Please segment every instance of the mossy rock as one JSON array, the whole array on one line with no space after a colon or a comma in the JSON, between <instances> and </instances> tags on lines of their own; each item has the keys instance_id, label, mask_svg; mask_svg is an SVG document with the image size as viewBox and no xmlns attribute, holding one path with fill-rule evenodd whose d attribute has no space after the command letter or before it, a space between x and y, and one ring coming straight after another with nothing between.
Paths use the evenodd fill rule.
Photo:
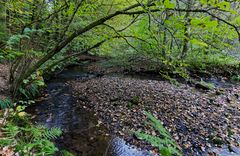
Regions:
<instances>
[{"instance_id":1,"label":"mossy rock","mask_svg":"<svg viewBox=\"0 0 240 156\"><path fill-rule=\"evenodd\" d=\"M215 85L211 83L208 83L204 81L199 81L201 82L196 82L195 84L195 88L200 89L207 90L211 90L215 89Z\"/></svg>"},{"instance_id":2,"label":"mossy rock","mask_svg":"<svg viewBox=\"0 0 240 156\"><path fill-rule=\"evenodd\" d=\"M224 94L224 89L222 88L218 88L220 89L216 90L216 95L220 95Z\"/></svg>"}]
</instances>

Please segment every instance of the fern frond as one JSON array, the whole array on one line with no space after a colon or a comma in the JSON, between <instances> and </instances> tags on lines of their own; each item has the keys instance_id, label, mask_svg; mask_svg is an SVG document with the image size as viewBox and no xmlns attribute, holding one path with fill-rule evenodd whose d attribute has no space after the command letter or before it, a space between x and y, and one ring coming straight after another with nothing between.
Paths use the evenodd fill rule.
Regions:
<instances>
[{"instance_id":1,"label":"fern frond","mask_svg":"<svg viewBox=\"0 0 240 156\"><path fill-rule=\"evenodd\" d=\"M41 138L50 140L52 139L56 139L58 137L62 134L62 130L59 128L51 128L49 129L42 125L38 125L38 126L31 128L30 130L34 138L38 139Z\"/></svg>"},{"instance_id":2,"label":"fern frond","mask_svg":"<svg viewBox=\"0 0 240 156\"><path fill-rule=\"evenodd\" d=\"M75 156L73 154L68 151L65 150L61 150L60 152L61 156Z\"/></svg>"},{"instance_id":3,"label":"fern frond","mask_svg":"<svg viewBox=\"0 0 240 156\"><path fill-rule=\"evenodd\" d=\"M43 135L44 138L51 140L51 139L55 139L61 135L62 133L61 129L59 128L52 128L50 129L45 131L45 133Z\"/></svg>"},{"instance_id":4,"label":"fern frond","mask_svg":"<svg viewBox=\"0 0 240 156\"><path fill-rule=\"evenodd\" d=\"M29 99L30 96L27 90L21 87L19 89L19 93L20 93L28 99Z\"/></svg>"},{"instance_id":5,"label":"fern frond","mask_svg":"<svg viewBox=\"0 0 240 156\"><path fill-rule=\"evenodd\" d=\"M164 127L162 123L150 113L146 112L146 116L148 117L149 121L148 123L156 130L158 131L161 136L161 137L154 136L147 134L143 132L135 132L136 136L140 139L144 140L150 143L151 143L152 146L157 147L160 151L161 155L167 156L176 155L180 156L182 155L178 145L173 138L172 138L170 133Z\"/></svg>"},{"instance_id":6,"label":"fern frond","mask_svg":"<svg viewBox=\"0 0 240 156\"><path fill-rule=\"evenodd\" d=\"M37 85L34 84L33 83L29 89L29 94L31 94L34 98L38 93L39 95L39 91Z\"/></svg>"},{"instance_id":7,"label":"fern frond","mask_svg":"<svg viewBox=\"0 0 240 156\"><path fill-rule=\"evenodd\" d=\"M0 109L5 109L13 107L13 102L8 98L7 98L3 100L0 100Z\"/></svg>"},{"instance_id":8,"label":"fern frond","mask_svg":"<svg viewBox=\"0 0 240 156\"><path fill-rule=\"evenodd\" d=\"M20 131L19 127L13 124L10 123L8 124L3 128L1 129L4 131L4 135L8 137L9 138L14 138Z\"/></svg>"},{"instance_id":9,"label":"fern frond","mask_svg":"<svg viewBox=\"0 0 240 156\"><path fill-rule=\"evenodd\" d=\"M32 137L37 139L42 138L43 138L43 135L46 130L46 127L42 125L38 125L36 126L32 126L28 129L25 128L25 131L27 131L31 133Z\"/></svg>"}]
</instances>

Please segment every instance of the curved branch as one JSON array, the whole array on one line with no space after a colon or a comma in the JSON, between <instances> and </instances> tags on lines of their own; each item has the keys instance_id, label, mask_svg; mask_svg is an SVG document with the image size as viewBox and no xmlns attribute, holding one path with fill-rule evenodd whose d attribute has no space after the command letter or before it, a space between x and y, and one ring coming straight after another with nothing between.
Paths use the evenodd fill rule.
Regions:
<instances>
[{"instance_id":1,"label":"curved branch","mask_svg":"<svg viewBox=\"0 0 240 156\"><path fill-rule=\"evenodd\" d=\"M134 19L125 27L117 31L120 32L121 32L125 30L135 23L136 22L138 17L140 16L138 14L135 18L134 16Z\"/></svg>"},{"instance_id":2,"label":"curved branch","mask_svg":"<svg viewBox=\"0 0 240 156\"><path fill-rule=\"evenodd\" d=\"M76 31L73 33L67 38L58 44L51 50L50 50L48 54L41 59L34 65L23 75L19 78L18 83L19 84L25 79L27 78L40 67L51 58L56 54L60 52L63 48L75 38L88 31L100 25L118 15L122 14L122 12L126 12L132 9L136 8L140 6L140 4L134 4L120 11L116 11L115 13L110 14L95 21L91 23L85 27Z\"/></svg>"},{"instance_id":3,"label":"curved branch","mask_svg":"<svg viewBox=\"0 0 240 156\"><path fill-rule=\"evenodd\" d=\"M105 24L102 24L108 27L113 30L116 34L120 36L124 39L126 43L136 51L139 52L133 45L132 46L130 42L129 44L129 41L124 37L113 27L109 25Z\"/></svg>"},{"instance_id":4,"label":"curved branch","mask_svg":"<svg viewBox=\"0 0 240 156\"><path fill-rule=\"evenodd\" d=\"M134 36L113 36L113 37L105 39L99 42L88 48L83 51L76 53L70 54L59 60L47 67L45 70L48 71L52 68L58 64L71 58L75 56L81 55L84 54L89 54L88 52L94 49L99 47L107 41L111 39L118 38L122 38L127 37L134 38ZM140 40L143 40L141 39L137 38Z\"/></svg>"},{"instance_id":5,"label":"curved branch","mask_svg":"<svg viewBox=\"0 0 240 156\"><path fill-rule=\"evenodd\" d=\"M108 15L97 20L91 23L82 29L80 29L71 34L70 36L58 44L51 50L50 50L48 54L41 59L34 65L23 75L19 79L18 83L20 83L25 79L27 78L40 67L46 62L50 59L56 54L60 52L63 48L75 38L92 29L115 17L119 15L129 15L142 14L147 13L146 10L143 10L128 12L133 9L141 6L142 5L138 3L133 5L132 5L124 9ZM233 27L237 32L239 36L239 42L240 40L240 34L237 27L226 21L208 12L208 11L212 9L213 8L208 9L194 9L196 10L189 9L191 10L183 9L168 9L174 11L191 12L206 13L227 24ZM149 10L153 12L161 11L162 10L156 9ZM147 6L154 6L154 4L147 4Z\"/></svg>"}]
</instances>

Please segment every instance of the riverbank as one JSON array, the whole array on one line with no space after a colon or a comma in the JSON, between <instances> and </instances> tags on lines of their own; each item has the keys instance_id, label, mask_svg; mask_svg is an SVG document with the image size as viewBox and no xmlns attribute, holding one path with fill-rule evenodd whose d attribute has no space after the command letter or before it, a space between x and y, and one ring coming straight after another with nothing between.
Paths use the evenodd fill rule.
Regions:
<instances>
[{"instance_id":1,"label":"riverbank","mask_svg":"<svg viewBox=\"0 0 240 156\"><path fill-rule=\"evenodd\" d=\"M118 68L100 69L96 62L79 68L70 67L56 76L57 85L54 83L48 86L49 93L43 99L42 105L37 106L36 112L32 114L47 125L58 126L63 124L66 127L73 127L71 123L74 123L75 131L65 132L64 137L59 140L57 144L62 142L63 146L71 146L76 153L92 151L98 151L96 143L98 139L88 131L83 133L82 129L88 130L88 123L92 122L88 115L82 115L84 111L94 113L98 121L94 121L94 129L102 126L107 128L105 132L96 130L96 136L109 137L119 137L138 148L156 153L157 149L149 144L136 138L133 132L140 130L158 136L158 133L150 127L144 125L146 118L144 114L147 111L153 113L166 127L183 150L184 155L204 155L207 153L214 153L216 155L219 153L226 153L229 155L229 148L224 147L227 145L237 152L239 146L240 130L239 121L240 123L240 86L229 85L224 81L219 81L221 88L217 88L210 90L199 90L186 84L174 85L155 75L139 75L136 73L131 73ZM4 87L7 91L7 76L2 74ZM74 90L71 93L65 92L70 84ZM79 142L79 134L81 138L88 136L90 139L83 139L87 142ZM104 142L100 138L100 143L107 147L108 139ZM77 102L73 102L71 97L72 93ZM104 153L105 147L103 147L101 152ZM2 70L3 74L8 72ZM6 65L5 68L0 68L7 70ZM80 127L76 128L76 124ZM90 147L86 149L86 145ZM217 148L223 146L224 148Z\"/></svg>"},{"instance_id":2,"label":"riverbank","mask_svg":"<svg viewBox=\"0 0 240 156\"><path fill-rule=\"evenodd\" d=\"M94 78L87 81L72 81L72 85L74 89L75 96L77 96L79 106L85 109L90 110L95 112L101 123L109 129L110 133L120 136L130 143L140 148L148 150L155 150L155 148L144 142L137 139L132 132L139 130L147 132L153 135L159 135L154 130L148 127L144 126L145 117L144 113L146 110L152 113L163 122L174 138L182 148L184 155L198 155L203 154L213 147L224 145L228 144L233 147L239 146L240 126L240 103L239 99L240 91L240 87L238 86L224 89L220 92L216 90L208 91L200 91L183 83L178 87L165 81L147 80L142 80L133 78L106 76L99 78ZM137 99L136 104L129 105L133 99Z\"/></svg>"}]
</instances>

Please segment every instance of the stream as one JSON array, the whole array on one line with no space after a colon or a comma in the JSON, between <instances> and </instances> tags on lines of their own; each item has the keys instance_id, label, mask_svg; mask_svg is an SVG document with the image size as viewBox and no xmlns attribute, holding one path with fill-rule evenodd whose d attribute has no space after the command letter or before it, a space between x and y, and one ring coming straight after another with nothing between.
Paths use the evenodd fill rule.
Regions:
<instances>
[{"instance_id":1,"label":"stream","mask_svg":"<svg viewBox=\"0 0 240 156\"><path fill-rule=\"evenodd\" d=\"M77 156L152 156L152 154L146 151L142 151L133 147L117 136L112 136L108 133L107 129L101 125L93 112L90 112L77 105L77 99L73 95L71 86L68 83L68 81L85 81L101 76L98 74L89 72L85 67L87 66L74 66L65 69L48 81L44 96L34 105L29 107L27 111L33 115L33 120L35 123L44 125L49 128L54 127L58 127L62 129L63 135L58 139L55 142L60 151L62 150L66 150ZM204 79L204 81L212 83L217 87L228 87L234 84L225 82L219 79L210 78L208 79ZM157 77L142 75L127 75L128 77L139 79L150 79L163 80L159 77ZM220 152L219 155L224 156L238 156L229 152L228 148L223 148L219 149L212 149ZM126 75L121 74L113 74L114 77L125 77ZM55 155L62 155L60 152ZM239 148L237 153L240 153Z\"/></svg>"},{"instance_id":2,"label":"stream","mask_svg":"<svg viewBox=\"0 0 240 156\"><path fill-rule=\"evenodd\" d=\"M141 151L138 149L132 147L128 144L122 139L115 136L110 136L107 132L105 127L99 126L97 118L94 116L93 112L89 112L83 109L78 106L76 100L72 95L72 91L71 87L67 83L67 81L72 80L86 80L99 76L96 74L90 74L82 67L76 66L78 67L73 67L64 70L59 74L53 78L48 82L44 97L38 102L34 105L28 108L28 112L34 115L33 120L35 123L44 125L49 128L54 127L60 127L63 131L63 135L58 139L55 142L59 150L66 150L72 153L77 156L150 156L151 154L145 151ZM55 155L61 155L59 151L59 153Z\"/></svg>"}]
</instances>

